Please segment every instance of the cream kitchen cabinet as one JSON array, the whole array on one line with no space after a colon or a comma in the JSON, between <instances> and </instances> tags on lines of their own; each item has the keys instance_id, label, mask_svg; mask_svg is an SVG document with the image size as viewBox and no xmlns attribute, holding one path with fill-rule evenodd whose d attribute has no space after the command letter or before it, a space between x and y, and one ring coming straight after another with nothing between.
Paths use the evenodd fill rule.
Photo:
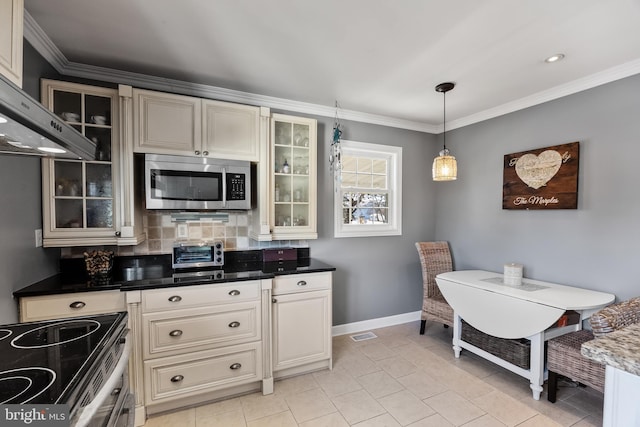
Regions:
<instances>
[{"instance_id":1,"label":"cream kitchen cabinet","mask_svg":"<svg viewBox=\"0 0 640 427\"><path fill-rule=\"evenodd\" d=\"M63 294L23 297L19 301L19 308L20 322L26 322L91 315L122 311L126 311L126 307L124 294L118 290L111 291L81 292Z\"/></svg>"},{"instance_id":2,"label":"cream kitchen cabinet","mask_svg":"<svg viewBox=\"0 0 640 427\"><path fill-rule=\"evenodd\" d=\"M209 100L202 100L202 153L208 152L208 157L259 162L259 141L260 111L259 107Z\"/></svg>"},{"instance_id":3,"label":"cream kitchen cabinet","mask_svg":"<svg viewBox=\"0 0 640 427\"><path fill-rule=\"evenodd\" d=\"M122 86L118 89L112 89L43 79L41 83L42 102L48 108L96 144L95 160L91 161L42 159L43 201L43 243L45 247L105 245L135 245L144 240L140 209L136 209L134 202L134 188L133 160L126 147L130 140L130 87Z\"/></svg>"},{"instance_id":4,"label":"cream kitchen cabinet","mask_svg":"<svg viewBox=\"0 0 640 427\"><path fill-rule=\"evenodd\" d=\"M209 100L186 96L139 89L134 89L134 152L208 157L259 162L259 147L260 107Z\"/></svg>"},{"instance_id":5,"label":"cream kitchen cabinet","mask_svg":"<svg viewBox=\"0 0 640 427\"><path fill-rule=\"evenodd\" d=\"M270 190L271 198L271 229L273 240L310 239L317 239L317 121L313 119L277 114L273 114L271 120L271 186Z\"/></svg>"},{"instance_id":6,"label":"cream kitchen cabinet","mask_svg":"<svg viewBox=\"0 0 640 427\"><path fill-rule=\"evenodd\" d=\"M134 138L134 152L182 155L201 155L201 100L198 98L133 88Z\"/></svg>"},{"instance_id":7,"label":"cream kitchen cabinet","mask_svg":"<svg viewBox=\"0 0 640 427\"><path fill-rule=\"evenodd\" d=\"M331 337L332 315L332 272L327 272L287 275L275 277L273 283L272 311L273 331L273 370L275 378L288 376L321 369L332 368L332 342Z\"/></svg>"},{"instance_id":8,"label":"cream kitchen cabinet","mask_svg":"<svg viewBox=\"0 0 640 427\"><path fill-rule=\"evenodd\" d=\"M23 17L24 11L23 0L0 0L0 73L18 86L22 87L23 61Z\"/></svg>"},{"instance_id":9,"label":"cream kitchen cabinet","mask_svg":"<svg viewBox=\"0 0 640 427\"><path fill-rule=\"evenodd\" d=\"M170 410L232 395L260 389L266 394L273 392L273 381L269 356L271 331L270 314L271 280L267 279L125 292L130 315L134 320L132 330L136 344L133 349L134 367L132 374L136 397L138 399L137 418L149 414Z\"/></svg>"}]
</instances>

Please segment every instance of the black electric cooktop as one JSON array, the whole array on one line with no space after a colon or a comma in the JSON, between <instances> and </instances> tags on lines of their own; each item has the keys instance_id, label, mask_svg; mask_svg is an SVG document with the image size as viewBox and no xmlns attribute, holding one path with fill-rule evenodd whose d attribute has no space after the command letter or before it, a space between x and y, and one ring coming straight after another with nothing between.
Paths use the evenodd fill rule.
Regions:
<instances>
[{"instance_id":1,"label":"black electric cooktop","mask_svg":"<svg viewBox=\"0 0 640 427\"><path fill-rule=\"evenodd\" d=\"M110 348L126 326L127 312L63 319L50 321L0 325L0 404L60 404L67 403L73 406L77 397L93 376L93 372L105 351Z\"/></svg>"}]
</instances>

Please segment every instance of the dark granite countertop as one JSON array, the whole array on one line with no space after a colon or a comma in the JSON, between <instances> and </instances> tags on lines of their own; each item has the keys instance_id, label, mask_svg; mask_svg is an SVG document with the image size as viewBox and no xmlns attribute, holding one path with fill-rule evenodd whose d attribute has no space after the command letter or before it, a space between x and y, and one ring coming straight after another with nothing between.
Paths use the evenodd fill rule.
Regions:
<instances>
[{"instance_id":1,"label":"dark granite countertop","mask_svg":"<svg viewBox=\"0 0 640 427\"><path fill-rule=\"evenodd\" d=\"M171 269L171 255L131 257L116 257L112 275L105 280L98 282L93 282L88 279L84 267L84 260L75 258L60 262L62 272L16 291L12 294L17 298L80 292L114 290L128 291L191 285L219 283L252 280L267 279L282 275L335 271L335 267L311 258L303 258L293 261L263 262L255 256L233 258L221 268L178 270Z\"/></svg>"}]
</instances>

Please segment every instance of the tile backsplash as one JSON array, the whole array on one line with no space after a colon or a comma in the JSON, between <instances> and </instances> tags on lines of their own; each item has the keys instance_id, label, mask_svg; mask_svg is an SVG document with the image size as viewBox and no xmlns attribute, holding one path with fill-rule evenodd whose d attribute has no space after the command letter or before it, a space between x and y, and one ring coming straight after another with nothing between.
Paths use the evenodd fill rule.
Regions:
<instances>
[{"instance_id":1,"label":"tile backsplash","mask_svg":"<svg viewBox=\"0 0 640 427\"><path fill-rule=\"evenodd\" d=\"M137 246L79 247L62 248L60 255L64 258L81 256L86 250L103 249L110 249L118 256L156 254L170 254L174 243L179 240L192 240L197 241L220 240L224 242L225 250L242 250L259 249L271 247L308 247L308 242L303 240L260 242L254 240L249 237L250 223L250 212L229 212L229 222L200 221L189 221L185 223L188 231L188 239L177 239L177 229L179 223L171 221L171 212L146 211L143 220L143 226L147 234L147 239Z\"/></svg>"}]
</instances>

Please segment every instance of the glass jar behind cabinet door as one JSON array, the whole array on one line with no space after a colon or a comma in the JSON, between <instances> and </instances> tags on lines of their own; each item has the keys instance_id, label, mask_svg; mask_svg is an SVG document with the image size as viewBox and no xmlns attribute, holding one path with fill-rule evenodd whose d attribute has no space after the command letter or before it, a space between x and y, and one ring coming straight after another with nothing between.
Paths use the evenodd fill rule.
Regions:
<instances>
[{"instance_id":1,"label":"glass jar behind cabinet door","mask_svg":"<svg viewBox=\"0 0 640 427\"><path fill-rule=\"evenodd\" d=\"M272 236L274 240L309 239L317 239L316 212L316 155L317 125L316 120L306 118L277 114L272 114L271 132L272 160L271 201L271 220Z\"/></svg>"},{"instance_id":2,"label":"glass jar behind cabinet door","mask_svg":"<svg viewBox=\"0 0 640 427\"><path fill-rule=\"evenodd\" d=\"M91 161L67 161L48 159L43 160L43 178L44 240L45 246L67 246L116 243L115 215L117 206L115 194L117 188L112 161L113 153L118 135L117 120L118 90L43 79L41 83L42 103L57 115L84 135L95 144L95 158Z\"/></svg>"}]
</instances>

